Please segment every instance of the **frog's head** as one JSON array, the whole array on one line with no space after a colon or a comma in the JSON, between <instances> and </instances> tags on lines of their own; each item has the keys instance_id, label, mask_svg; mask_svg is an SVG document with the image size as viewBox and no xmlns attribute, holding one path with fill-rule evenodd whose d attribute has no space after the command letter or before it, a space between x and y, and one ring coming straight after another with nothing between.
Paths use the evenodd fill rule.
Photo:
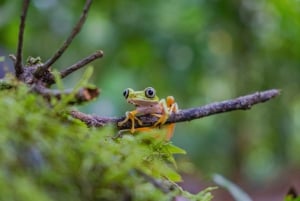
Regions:
<instances>
[{"instance_id":1,"label":"frog's head","mask_svg":"<svg viewBox=\"0 0 300 201\"><path fill-rule=\"evenodd\" d=\"M155 89L151 87L148 87L141 91L134 91L133 89L129 88L125 89L123 93L124 96L127 101L128 102L137 106L144 106L151 105L155 104L159 102L159 98L157 97Z\"/></svg>"}]
</instances>

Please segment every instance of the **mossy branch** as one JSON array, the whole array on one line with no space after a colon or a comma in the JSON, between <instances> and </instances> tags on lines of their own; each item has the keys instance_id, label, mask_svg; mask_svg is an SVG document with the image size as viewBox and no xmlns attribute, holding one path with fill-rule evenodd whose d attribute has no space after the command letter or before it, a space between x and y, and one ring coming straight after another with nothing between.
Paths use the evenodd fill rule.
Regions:
<instances>
[{"instance_id":1,"label":"mossy branch","mask_svg":"<svg viewBox=\"0 0 300 201\"><path fill-rule=\"evenodd\" d=\"M253 105L271 100L280 94L280 90L276 89L266 90L267 91L258 92L244 96L239 97L234 99L217 102L194 108L185 109L181 110L177 113L173 113L168 119L165 124L168 124L193 120L220 113L223 113L236 110L246 110L250 109ZM122 121L126 117L103 117L95 115L91 115L85 114L81 112L76 111L72 111L71 114L73 117L82 121L91 127L99 127L107 125L112 124L116 126L118 130L131 129L131 122L128 122L121 126L118 126L118 122ZM143 127L148 127L152 126L157 122L158 118L152 115L143 115L138 118L144 123L141 127L136 121L136 128Z\"/></svg>"},{"instance_id":2,"label":"mossy branch","mask_svg":"<svg viewBox=\"0 0 300 201\"><path fill-rule=\"evenodd\" d=\"M27 12L29 6L30 0L23 0L23 5L20 18L20 22L18 38L18 43L16 56L14 55L9 55L15 66L15 76L19 82L24 83L30 88L32 92L38 93L44 97L49 100L53 97L59 100L65 95L74 94L74 98L71 100L70 104L74 104L92 100L99 95L99 89L91 87L84 87L74 93L74 89L62 91L53 89L49 89L52 84L56 83L55 76L50 67L53 64L59 59L72 42L73 40L80 31L87 17L88 12L92 3L92 0L86 0L85 4L78 22L74 27L71 33L54 55L44 63L42 61L39 57L29 57L25 65L24 65L22 60L23 38L25 28L25 24ZM61 79L73 73L79 69L85 66L91 62L99 58L103 57L103 51L99 50L89 56L81 60L62 71L61 71L59 75ZM0 84L0 90L4 89L8 89L13 87L13 85L1 79Z\"/></svg>"},{"instance_id":3,"label":"mossy branch","mask_svg":"<svg viewBox=\"0 0 300 201\"><path fill-rule=\"evenodd\" d=\"M36 92L48 100L49 100L52 98L56 98L57 100L61 100L63 96L66 96L73 95L71 99L68 102L68 104L81 104L81 103L90 101L97 97L99 94L99 89L94 87L87 87L79 88L81 89L75 91L72 89L68 89L61 91L63 90L51 89L47 88L40 85L37 85L32 88L32 91Z\"/></svg>"}]
</instances>

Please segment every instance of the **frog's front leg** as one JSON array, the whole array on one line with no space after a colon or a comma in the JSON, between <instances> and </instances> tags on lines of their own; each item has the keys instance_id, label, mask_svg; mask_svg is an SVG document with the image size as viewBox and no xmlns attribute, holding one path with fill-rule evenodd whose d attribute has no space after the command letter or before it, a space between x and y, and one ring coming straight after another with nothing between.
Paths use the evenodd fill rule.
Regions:
<instances>
[{"instance_id":1,"label":"frog's front leg","mask_svg":"<svg viewBox=\"0 0 300 201\"><path fill-rule=\"evenodd\" d=\"M139 112L136 110L132 110L134 111L126 112L125 115L126 116L124 120L120 122L118 122L118 126L121 126L130 120L132 122L130 132L133 133L135 132L135 120L137 120L138 124L141 125L142 125L142 121L137 118L136 115Z\"/></svg>"},{"instance_id":2,"label":"frog's front leg","mask_svg":"<svg viewBox=\"0 0 300 201\"><path fill-rule=\"evenodd\" d=\"M175 113L179 111L178 106L173 96L168 96L166 100L164 99L163 98L160 102L161 107L162 105L162 114L151 114L154 116L159 117L158 121L152 126L157 127L159 125L163 125L167 120L172 113Z\"/></svg>"},{"instance_id":3,"label":"frog's front leg","mask_svg":"<svg viewBox=\"0 0 300 201\"><path fill-rule=\"evenodd\" d=\"M172 96L168 96L166 102L166 103L168 110L169 114L173 113L177 113L179 111L178 106L178 105L175 101L174 97Z\"/></svg>"}]
</instances>

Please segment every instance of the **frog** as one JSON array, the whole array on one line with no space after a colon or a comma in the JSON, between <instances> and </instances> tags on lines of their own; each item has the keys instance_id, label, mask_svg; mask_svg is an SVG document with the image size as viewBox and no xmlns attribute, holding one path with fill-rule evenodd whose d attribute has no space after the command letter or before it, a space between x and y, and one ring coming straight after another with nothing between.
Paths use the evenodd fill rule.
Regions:
<instances>
[{"instance_id":1,"label":"frog","mask_svg":"<svg viewBox=\"0 0 300 201\"><path fill-rule=\"evenodd\" d=\"M131 127L129 130L132 134L138 131L145 130L145 128L135 128L135 119L139 125L143 127L143 123L138 117L138 116L150 114L150 115L158 117L158 119L152 127L152 128L159 127L165 124L167 120L172 113L176 113L179 111L178 106L173 96L167 96L166 99L160 99L156 94L156 90L152 87L147 87L143 90L136 91L131 88L127 88L123 91L123 95L128 103L135 105L135 110L125 112L125 119L119 122L117 126L121 126L127 122L131 120ZM170 124L168 133L167 131L166 139L168 140L172 137L174 128L174 124Z\"/></svg>"}]
</instances>

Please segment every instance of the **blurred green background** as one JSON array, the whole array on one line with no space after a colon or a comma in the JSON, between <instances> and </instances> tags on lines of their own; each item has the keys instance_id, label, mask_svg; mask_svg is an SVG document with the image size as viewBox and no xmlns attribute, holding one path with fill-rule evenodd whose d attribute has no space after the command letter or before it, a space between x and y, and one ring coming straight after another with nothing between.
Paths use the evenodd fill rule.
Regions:
<instances>
[{"instance_id":1,"label":"blurred green background","mask_svg":"<svg viewBox=\"0 0 300 201\"><path fill-rule=\"evenodd\" d=\"M256 106L250 110L227 113L189 122L177 124L173 143L187 150L187 157L196 165L202 175L207 176L217 172L237 181L241 181L259 186L274 180L277 176L300 167L300 133L300 98L299 94L300 82L300 0L280 0L150 0L104 0L94 1L86 22L81 32L62 57L55 64L52 68L63 69L99 49L104 51L105 57L92 63L95 72L90 82L101 88L101 96L95 101L78 108L82 111L105 116L120 116L133 107L126 103L122 95L123 89L129 87L136 89L143 89L148 86L153 86L161 98L171 94L175 97L180 108L189 108L236 97L257 91L273 88L282 89L282 95L274 100ZM24 50L24 58L40 56L44 61L51 57L69 34L80 15L85 1L33 0L29 9L25 33ZM21 1L0 0L0 56L16 52L17 39ZM66 87L71 87L79 80L83 70L70 76L64 82ZM7 65L12 65L6 56Z\"/></svg>"}]
</instances>

